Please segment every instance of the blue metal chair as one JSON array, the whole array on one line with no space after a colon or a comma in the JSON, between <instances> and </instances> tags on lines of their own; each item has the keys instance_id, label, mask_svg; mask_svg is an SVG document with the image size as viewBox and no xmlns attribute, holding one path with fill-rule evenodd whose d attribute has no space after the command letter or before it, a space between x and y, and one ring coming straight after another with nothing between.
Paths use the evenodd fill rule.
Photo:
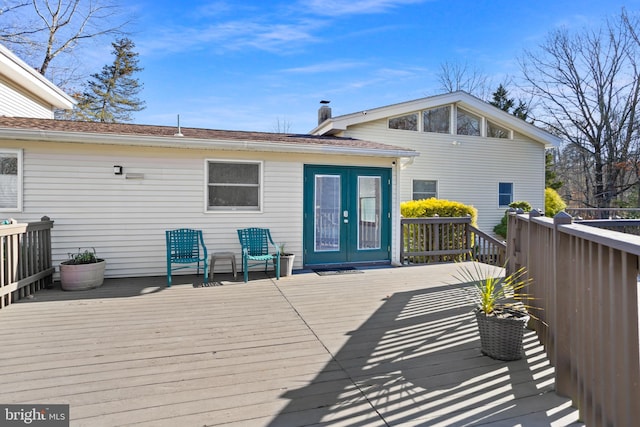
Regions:
<instances>
[{"instance_id":1,"label":"blue metal chair","mask_svg":"<svg viewBox=\"0 0 640 427\"><path fill-rule=\"evenodd\" d=\"M273 241L269 229L259 228L248 228L237 230L239 240L242 247L242 262L244 277L244 283L248 282L248 275L249 267L264 263L266 274L269 261L273 261L277 280L279 280L280 272L280 248ZM274 250L270 253L269 245L273 246Z\"/></svg>"},{"instance_id":2,"label":"blue metal chair","mask_svg":"<svg viewBox=\"0 0 640 427\"><path fill-rule=\"evenodd\" d=\"M170 287L172 283L172 271L192 267L185 264L197 264L197 274L199 274L200 266L201 261L204 265L204 282L207 282L208 272L208 259L206 246L204 245L203 234L201 230L187 229L178 229L166 231L166 249L168 282L167 287ZM172 264L180 265L172 268Z\"/></svg>"}]
</instances>

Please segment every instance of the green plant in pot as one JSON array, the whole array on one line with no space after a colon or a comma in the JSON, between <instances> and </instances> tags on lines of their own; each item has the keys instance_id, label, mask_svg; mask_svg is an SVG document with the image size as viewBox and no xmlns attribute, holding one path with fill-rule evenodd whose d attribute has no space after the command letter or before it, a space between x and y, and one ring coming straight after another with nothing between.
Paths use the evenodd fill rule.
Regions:
<instances>
[{"instance_id":1,"label":"green plant in pot","mask_svg":"<svg viewBox=\"0 0 640 427\"><path fill-rule=\"evenodd\" d=\"M506 276L502 273L502 269L472 262L461 265L456 276L458 280L472 284L471 293L475 307L474 311L478 326L481 342L481 350L483 354L498 360L516 360L522 358L524 330L531 316L527 301L532 298L525 291L532 281L524 267Z\"/></svg>"},{"instance_id":2,"label":"green plant in pot","mask_svg":"<svg viewBox=\"0 0 640 427\"><path fill-rule=\"evenodd\" d=\"M280 277L291 276L292 274L293 267L295 256L295 254L286 252L285 247L286 243L282 243L277 247L279 247L280 257Z\"/></svg>"},{"instance_id":3,"label":"green plant in pot","mask_svg":"<svg viewBox=\"0 0 640 427\"><path fill-rule=\"evenodd\" d=\"M78 252L69 254L69 259L60 264L60 276L61 286L63 290L82 290L95 288L101 286L104 280L104 273L106 264L105 260L97 257L95 248L83 250L79 248Z\"/></svg>"}]
</instances>

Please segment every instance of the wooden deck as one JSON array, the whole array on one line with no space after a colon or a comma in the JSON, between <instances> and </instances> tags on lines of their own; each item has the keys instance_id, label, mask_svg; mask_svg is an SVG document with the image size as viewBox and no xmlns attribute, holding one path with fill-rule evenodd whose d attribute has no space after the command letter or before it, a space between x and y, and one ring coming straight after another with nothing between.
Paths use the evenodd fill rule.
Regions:
<instances>
[{"instance_id":1,"label":"wooden deck","mask_svg":"<svg viewBox=\"0 0 640 427\"><path fill-rule=\"evenodd\" d=\"M70 403L71 426L192 426L215 425L240 426L481 426L578 426L576 408L554 393L553 372L533 332L525 333L526 359L503 363L480 355L477 331L463 286L453 284L454 264L428 266L374 269L360 273L324 277L310 272L275 281L258 272L248 284L223 280L223 286L193 288L194 276L175 276L173 288L165 289L166 277L107 280L100 289L68 293L57 289L39 291L33 299L11 305L0 312L1 359L0 366L0 403Z\"/></svg>"}]
</instances>

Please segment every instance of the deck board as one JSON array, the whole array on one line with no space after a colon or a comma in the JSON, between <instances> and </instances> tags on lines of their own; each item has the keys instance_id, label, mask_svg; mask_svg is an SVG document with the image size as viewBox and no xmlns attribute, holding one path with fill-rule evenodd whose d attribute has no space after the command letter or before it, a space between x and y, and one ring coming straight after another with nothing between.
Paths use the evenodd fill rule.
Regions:
<instances>
[{"instance_id":1,"label":"deck board","mask_svg":"<svg viewBox=\"0 0 640 427\"><path fill-rule=\"evenodd\" d=\"M525 334L526 359L512 362L495 361L480 354L478 333L464 288L453 279L455 264L364 270L361 274L322 276L312 273L298 274L277 281L260 273L247 284L216 275L222 286L193 288L194 276L177 276L171 289L164 287L165 278L109 279L101 288L79 292L64 292L58 289L39 291L34 298L19 302L0 311L3 361L0 367L0 403L69 403L72 426L191 426L214 425L243 426L384 426L539 425L578 426L576 409L554 392L553 371L532 331Z\"/></svg>"}]
</instances>

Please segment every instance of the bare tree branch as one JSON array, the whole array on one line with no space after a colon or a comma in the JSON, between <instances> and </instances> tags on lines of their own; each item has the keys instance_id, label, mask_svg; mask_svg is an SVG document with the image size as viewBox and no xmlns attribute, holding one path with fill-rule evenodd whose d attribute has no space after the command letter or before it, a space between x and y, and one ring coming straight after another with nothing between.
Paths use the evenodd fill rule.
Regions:
<instances>
[{"instance_id":1,"label":"bare tree branch","mask_svg":"<svg viewBox=\"0 0 640 427\"><path fill-rule=\"evenodd\" d=\"M120 35L125 34L124 29L129 21L119 19L119 8L110 0L14 0L7 9L7 14L13 18L12 25L0 29L0 41L10 45L16 46L25 52L25 57L33 57L37 55L40 59L33 65L42 75L47 75L52 61L60 56L72 53L83 40L94 39L107 35Z\"/></svg>"},{"instance_id":2,"label":"bare tree branch","mask_svg":"<svg viewBox=\"0 0 640 427\"><path fill-rule=\"evenodd\" d=\"M536 121L561 136L581 154L574 164L584 170L583 188L589 189L583 203L600 207L610 207L615 200L622 198L629 189L640 184L639 176L635 171L639 152L638 117L640 102L640 83L638 65L640 57L640 44L637 37L637 22L629 17L624 10L617 20L609 21L598 31L584 31L579 34L570 34L566 29L552 32L536 53L526 52L521 64L530 95L539 97L542 110L536 117Z\"/></svg>"}]
</instances>

